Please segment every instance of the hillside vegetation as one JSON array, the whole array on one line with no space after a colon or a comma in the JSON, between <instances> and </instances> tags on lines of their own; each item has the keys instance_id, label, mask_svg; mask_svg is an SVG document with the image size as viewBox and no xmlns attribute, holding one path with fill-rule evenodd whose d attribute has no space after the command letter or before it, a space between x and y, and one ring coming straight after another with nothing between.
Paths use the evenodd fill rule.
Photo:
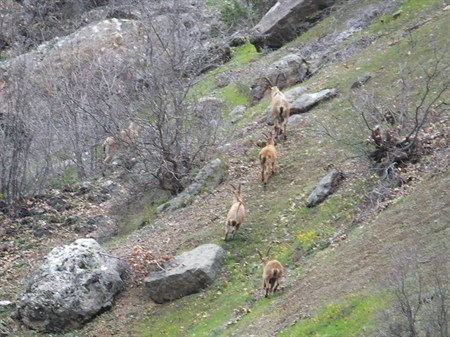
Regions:
<instances>
[{"instance_id":1,"label":"hillside vegetation","mask_svg":"<svg viewBox=\"0 0 450 337\"><path fill-rule=\"evenodd\" d=\"M416 336L424 336L428 328L431 336L448 337L449 310L450 232L449 119L450 85L443 89L440 74L448 78L450 63L450 10L445 10L441 0L410 0L401 2L392 12L376 18L370 25L352 35L333 48L342 53L301 85L313 93L325 88L338 88L338 96L322 103L288 123L289 139L277 145L278 157L276 172L265 190L260 181L259 148L256 144L270 128L265 120L269 97L245 110L243 119L236 124L227 123L224 129L232 135L229 144L216 154L226 160L229 168L229 178L217 188L195 197L192 204L179 210L157 214L154 206L127 213L121 220L121 228L134 228L139 224L146 224L129 234L111 240L105 244L113 254L126 258L138 247L165 255L173 255L206 243L217 243L226 250L225 265L219 278L204 292L161 305L154 304L144 293L141 274L137 270L111 310L100 315L80 331L72 331L60 336L259 336L399 336L410 336L408 328L415 327ZM281 49L264 55L258 54L249 43L235 48L230 62L205 74L193 88L195 95L212 95L226 101L229 111L241 104L248 104L248 87L267 65L294 50L298 50L343 27L353 14L372 1L353 1L353 8L343 6L308 31ZM413 121L417 110L433 109L422 128L420 157L395 168L395 179L383 179L383 174L391 171L368 158L375 145L366 140L372 136L366 122L373 123L376 117L373 107L396 111L406 106ZM273 245L270 255L284 264L285 272L281 289L270 298L265 298L262 288L262 269L257 250L265 251ZM228 185L240 183L247 216L234 240L223 241L226 214L233 200ZM305 203L309 193L332 166L343 172L345 179L336 192L315 208L306 208ZM233 79L225 88L215 88L214 77L221 74ZM403 322L405 302L411 306L414 313L414 323ZM364 74L371 77L363 88L351 89L352 84ZM21 336L40 336L30 331L23 331ZM426 80L435 74L438 81Z\"/></svg>"}]
</instances>

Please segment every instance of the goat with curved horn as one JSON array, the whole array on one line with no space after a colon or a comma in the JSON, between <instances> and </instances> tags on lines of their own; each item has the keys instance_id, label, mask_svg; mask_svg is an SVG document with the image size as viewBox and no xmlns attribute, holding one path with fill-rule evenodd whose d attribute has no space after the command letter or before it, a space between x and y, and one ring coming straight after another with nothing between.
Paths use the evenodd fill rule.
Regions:
<instances>
[{"instance_id":1,"label":"goat with curved horn","mask_svg":"<svg viewBox=\"0 0 450 337\"><path fill-rule=\"evenodd\" d=\"M287 125L290 114L290 107L288 102L285 96L281 91L276 85L280 76L285 74L279 73L276 78L276 82L275 84L267 77L262 77L267 81L270 86L272 100L271 105L273 120L274 124L275 138L277 141L279 136L283 135L284 140L288 139L287 138Z\"/></svg>"},{"instance_id":2,"label":"goat with curved horn","mask_svg":"<svg viewBox=\"0 0 450 337\"><path fill-rule=\"evenodd\" d=\"M228 212L227 217L226 225L225 234L224 240L227 241L229 233L233 239L235 235L244 220L245 216L245 209L244 205L242 201L241 188L241 184L239 184L237 188L232 184L230 184L234 197L233 203L231 207Z\"/></svg>"},{"instance_id":3,"label":"goat with curved horn","mask_svg":"<svg viewBox=\"0 0 450 337\"><path fill-rule=\"evenodd\" d=\"M269 260L269 253L273 246L270 246L267 251L266 255L263 255L258 249L257 251L261 259L263 268L263 276L262 274L263 282L263 288L265 291L265 297L269 297L270 293L275 293L278 288L280 284L281 279L283 275L284 269L282 265L279 261L275 260Z\"/></svg>"},{"instance_id":4,"label":"goat with curved horn","mask_svg":"<svg viewBox=\"0 0 450 337\"><path fill-rule=\"evenodd\" d=\"M266 137L266 146L260 151L259 156L260 163L261 167L261 179L263 183L265 189L269 179L274 173L274 168L277 156L277 154L274 143L271 131L269 134L264 134Z\"/></svg>"}]
</instances>

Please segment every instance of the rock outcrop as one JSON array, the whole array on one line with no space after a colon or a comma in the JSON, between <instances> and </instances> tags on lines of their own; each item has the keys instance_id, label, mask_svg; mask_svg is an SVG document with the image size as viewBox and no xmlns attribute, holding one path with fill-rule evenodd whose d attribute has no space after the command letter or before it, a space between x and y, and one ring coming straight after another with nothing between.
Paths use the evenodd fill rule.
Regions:
<instances>
[{"instance_id":1,"label":"rock outcrop","mask_svg":"<svg viewBox=\"0 0 450 337\"><path fill-rule=\"evenodd\" d=\"M151 299L157 303L161 303L175 300L184 296L196 293L205 288L213 282L218 273L220 267L222 266L224 257L224 251L220 246L213 244L205 244L182 254L168 261L165 265L165 269L151 274L144 279L145 288Z\"/></svg>"},{"instance_id":2,"label":"rock outcrop","mask_svg":"<svg viewBox=\"0 0 450 337\"><path fill-rule=\"evenodd\" d=\"M288 0L283 2L278 1L266 14L253 29L251 41L259 51L265 48L277 49L293 39L311 27L313 23L320 19L323 10L335 3L335 0Z\"/></svg>"},{"instance_id":3,"label":"rock outcrop","mask_svg":"<svg viewBox=\"0 0 450 337\"><path fill-rule=\"evenodd\" d=\"M44 263L30 279L24 293L20 295L17 301L14 318L22 321L25 325L34 330L50 332L58 332L80 327L94 317L112 306L114 296L124 288L124 278L127 265L120 259L110 255L94 239L79 239L69 245L56 247L47 255Z\"/></svg>"}]
</instances>

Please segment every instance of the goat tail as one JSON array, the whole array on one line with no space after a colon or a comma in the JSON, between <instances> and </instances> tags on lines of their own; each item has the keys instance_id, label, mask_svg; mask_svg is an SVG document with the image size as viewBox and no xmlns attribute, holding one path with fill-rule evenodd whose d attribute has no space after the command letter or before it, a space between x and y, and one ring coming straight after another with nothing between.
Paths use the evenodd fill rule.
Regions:
<instances>
[{"instance_id":1,"label":"goat tail","mask_svg":"<svg viewBox=\"0 0 450 337\"><path fill-rule=\"evenodd\" d=\"M280 107L279 112L279 118L282 124L284 121L284 108L282 107Z\"/></svg>"},{"instance_id":2,"label":"goat tail","mask_svg":"<svg viewBox=\"0 0 450 337\"><path fill-rule=\"evenodd\" d=\"M277 278L278 274L278 270L277 268L273 268L271 272L273 278Z\"/></svg>"},{"instance_id":3,"label":"goat tail","mask_svg":"<svg viewBox=\"0 0 450 337\"><path fill-rule=\"evenodd\" d=\"M260 156L260 161L262 166L264 166L266 162L267 158L266 156Z\"/></svg>"},{"instance_id":4,"label":"goat tail","mask_svg":"<svg viewBox=\"0 0 450 337\"><path fill-rule=\"evenodd\" d=\"M238 206L236 210L236 217L238 217L239 208L241 207L242 203L243 202L239 202Z\"/></svg>"}]
</instances>

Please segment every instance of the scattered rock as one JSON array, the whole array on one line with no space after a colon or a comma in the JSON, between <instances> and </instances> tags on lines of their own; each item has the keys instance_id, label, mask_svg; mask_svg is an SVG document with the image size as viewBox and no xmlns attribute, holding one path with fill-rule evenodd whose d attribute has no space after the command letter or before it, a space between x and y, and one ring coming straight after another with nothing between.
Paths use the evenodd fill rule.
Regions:
<instances>
[{"instance_id":1,"label":"scattered rock","mask_svg":"<svg viewBox=\"0 0 450 337\"><path fill-rule=\"evenodd\" d=\"M92 184L89 182L83 182L80 187L80 191L79 189L80 194L85 194L91 192L93 187L92 188Z\"/></svg>"},{"instance_id":2,"label":"scattered rock","mask_svg":"<svg viewBox=\"0 0 450 337\"><path fill-rule=\"evenodd\" d=\"M114 181L110 180L108 180L101 184L101 193L105 194L113 192L117 185Z\"/></svg>"},{"instance_id":3,"label":"scattered rock","mask_svg":"<svg viewBox=\"0 0 450 337\"><path fill-rule=\"evenodd\" d=\"M41 215L45 213L47 211L41 207L34 207L30 209L31 216L32 215Z\"/></svg>"},{"instance_id":4,"label":"scattered rock","mask_svg":"<svg viewBox=\"0 0 450 337\"><path fill-rule=\"evenodd\" d=\"M215 83L218 88L222 88L225 87L231 83L231 78L227 74L221 73L219 74L217 74L214 79L215 81Z\"/></svg>"},{"instance_id":5,"label":"scattered rock","mask_svg":"<svg viewBox=\"0 0 450 337\"><path fill-rule=\"evenodd\" d=\"M365 85L365 83L371 79L371 76L369 75L362 75L364 76L359 76L355 82L351 85L351 89L359 88L360 87L364 85Z\"/></svg>"},{"instance_id":6,"label":"scattered rock","mask_svg":"<svg viewBox=\"0 0 450 337\"><path fill-rule=\"evenodd\" d=\"M184 296L196 293L205 288L213 282L218 273L220 267L222 266L224 258L224 251L222 247L214 244L205 244L182 254L168 261L165 265L165 269L148 275L144 280L144 284L147 292L155 303L161 303L175 300Z\"/></svg>"},{"instance_id":7,"label":"scattered rock","mask_svg":"<svg viewBox=\"0 0 450 337\"><path fill-rule=\"evenodd\" d=\"M48 236L52 234L48 228L38 228L34 230L33 233L34 236L40 238L44 236Z\"/></svg>"},{"instance_id":8,"label":"scattered rock","mask_svg":"<svg viewBox=\"0 0 450 337\"><path fill-rule=\"evenodd\" d=\"M79 217L75 215L69 215L66 219L66 221L62 224L65 226L69 226L74 224L78 222L79 221Z\"/></svg>"},{"instance_id":9,"label":"scattered rock","mask_svg":"<svg viewBox=\"0 0 450 337\"><path fill-rule=\"evenodd\" d=\"M110 255L94 239L80 239L69 245L56 247L47 255L45 261L29 281L24 292L18 298L14 318L21 321L31 329L43 332L59 332L80 327L85 323L103 311L111 307L115 294L124 288L124 276L127 265L121 260Z\"/></svg>"},{"instance_id":10,"label":"scattered rock","mask_svg":"<svg viewBox=\"0 0 450 337\"><path fill-rule=\"evenodd\" d=\"M64 200L60 197L55 196L53 197L49 197L51 198L47 199L47 204L54 209L59 212L64 211L66 208L66 204Z\"/></svg>"}]
</instances>

